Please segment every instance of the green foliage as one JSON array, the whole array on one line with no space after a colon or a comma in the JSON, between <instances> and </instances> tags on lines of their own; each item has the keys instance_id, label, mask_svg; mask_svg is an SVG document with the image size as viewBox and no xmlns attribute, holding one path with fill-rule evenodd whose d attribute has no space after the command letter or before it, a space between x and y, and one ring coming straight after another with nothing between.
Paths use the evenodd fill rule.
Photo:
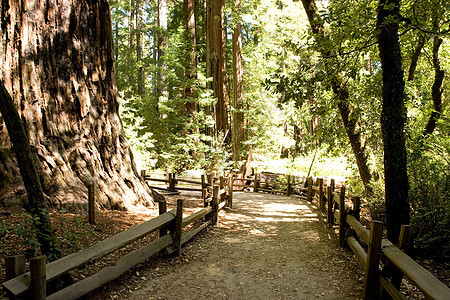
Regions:
<instances>
[{"instance_id":1,"label":"green foliage","mask_svg":"<svg viewBox=\"0 0 450 300\"><path fill-rule=\"evenodd\" d=\"M384 201L383 152L380 123L382 75L378 50L376 25L378 0L349 1L338 0L316 1L325 30L323 39L312 35L300 1L282 0L242 1L241 13L233 11L233 4L227 2L226 23L229 27L228 36L238 20L243 24L244 89L243 112L245 116L245 140L241 148L244 158L252 148L254 168L278 173L303 174L309 172L315 151L317 155L311 169L311 176L344 176L352 188L351 193L361 195L365 192L358 175L355 159L343 126L331 82L335 74L328 74L326 65L332 63L331 69L342 76L342 84L350 95L349 101L353 111L349 121L355 121L361 132L363 145L369 156L368 161L374 179L371 184L373 189L366 206L372 218L383 220L385 213ZM121 98L121 114L125 130L141 168L169 168L178 172L191 169L216 170L227 168L238 169L244 162L230 162L230 146L223 142L224 136L215 136L213 115L215 100L207 86L211 78L206 78L205 13L201 4L197 8L197 80L186 77L189 64L187 52L190 46L185 40L182 1L168 1L170 21L166 33L156 26L157 7L155 1L143 2L140 29L132 28L135 21L132 2L115 0L111 2L116 50L116 76ZM408 118L406 129L411 192L412 220L417 246L426 253L441 245L448 245L448 180L449 176L448 149L448 109L445 103L440 122L432 135L426 138L421 135L433 109L431 95L434 71L431 56L434 38L437 34L444 39L441 48L441 63L447 75L450 70L450 45L447 31L450 7L442 1L407 1L401 3L400 16L392 16L390 21L399 23L404 70L408 69L420 38L426 36L426 41L419 57L414 79L406 82L406 106ZM157 36L166 36L168 47L164 57L157 58ZM231 45L227 40L228 93L232 96L231 57ZM142 57L138 59L135 40L139 32L142 38ZM141 71L145 73L144 92L138 91L137 82ZM193 116L185 112L188 103L195 103L199 108ZM448 76L444 80L443 100L450 98ZM185 96L186 87L193 87L197 94L191 98ZM168 95L161 97L161 88L167 88ZM439 180L438 185L431 178ZM159 79L162 73L164 82Z\"/></svg>"},{"instance_id":2,"label":"green foliage","mask_svg":"<svg viewBox=\"0 0 450 300\"><path fill-rule=\"evenodd\" d=\"M439 123L438 132L434 135L429 137L411 142L409 158L410 196L410 200L412 208L412 217L413 233L415 245L421 254L435 257L436 259L446 262L450 259L450 202L448 197L450 193L450 146L450 140L446 134L450 128L448 121L448 117L443 117L446 118Z\"/></svg>"},{"instance_id":3,"label":"green foliage","mask_svg":"<svg viewBox=\"0 0 450 300\"><path fill-rule=\"evenodd\" d=\"M37 235L36 227L33 224L33 217L27 213L23 213L23 223L19 224L18 226L14 227L12 233L16 234L17 236L21 238L21 245L26 248L24 254L26 258L31 258L35 257L39 255L40 248L40 244L37 239L36 235Z\"/></svg>"}]
</instances>

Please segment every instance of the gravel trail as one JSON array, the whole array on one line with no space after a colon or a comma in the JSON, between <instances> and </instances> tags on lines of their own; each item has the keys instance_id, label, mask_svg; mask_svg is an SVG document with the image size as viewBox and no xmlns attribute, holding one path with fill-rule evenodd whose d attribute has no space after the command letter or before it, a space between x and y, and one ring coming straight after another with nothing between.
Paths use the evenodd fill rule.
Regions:
<instances>
[{"instance_id":1,"label":"gravel trail","mask_svg":"<svg viewBox=\"0 0 450 300\"><path fill-rule=\"evenodd\" d=\"M315 299L362 299L363 271L350 251L339 247L334 229L327 228L320 213L307 202L294 197L257 193L234 193L233 209L226 209L220 212L218 226L207 230L183 247L181 256L169 258L158 264L149 263L148 268L141 268L137 275L143 282L138 289L127 295L123 295L125 299L166 299L170 300L183 299Z\"/></svg>"}]
</instances>

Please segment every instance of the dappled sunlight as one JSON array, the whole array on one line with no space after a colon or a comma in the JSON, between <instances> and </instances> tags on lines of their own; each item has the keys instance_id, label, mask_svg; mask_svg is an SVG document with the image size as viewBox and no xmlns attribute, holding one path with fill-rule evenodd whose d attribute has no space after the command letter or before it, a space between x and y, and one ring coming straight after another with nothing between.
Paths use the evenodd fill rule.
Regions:
<instances>
[{"instance_id":1,"label":"dappled sunlight","mask_svg":"<svg viewBox=\"0 0 450 300\"><path fill-rule=\"evenodd\" d=\"M226 216L221 220L221 226L231 232L242 232L245 236L262 237L268 238L271 240L275 239L283 232L290 232L292 238L298 240L303 239L311 241L320 239L321 237L317 231L310 229L308 224L312 224L320 222L319 216L305 203L289 197L281 195L254 193L239 193L234 193L233 209L226 212ZM243 242L235 238L229 240L225 238L225 242L233 244Z\"/></svg>"}]
</instances>

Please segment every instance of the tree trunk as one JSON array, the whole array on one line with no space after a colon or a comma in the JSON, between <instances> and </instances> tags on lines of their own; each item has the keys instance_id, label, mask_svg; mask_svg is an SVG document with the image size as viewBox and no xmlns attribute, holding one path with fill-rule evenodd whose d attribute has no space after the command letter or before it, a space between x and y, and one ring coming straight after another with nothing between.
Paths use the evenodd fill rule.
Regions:
<instances>
[{"instance_id":1,"label":"tree trunk","mask_svg":"<svg viewBox=\"0 0 450 300\"><path fill-rule=\"evenodd\" d=\"M243 102L243 76L244 70L243 66L242 45L242 33L241 22L236 22L236 24L233 33L233 82L234 92L233 115L232 137L233 157L233 161L241 161L241 144L244 139L244 123ZM240 14L241 0L235 0L235 15Z\"/></svg>"},{"instance_id":2,"label":"tree trunk","mask_svg":"<svg viewBox=\"0 0 450 300\"><path fill-rule=\"evenodd\" d=\"M441 62L439 56L439 50L441 45L443 41L441 37L435 35L433 42L432 62L435 74L431 94L432 94L433 108L432 112L423 133L424 136L432 134L436 126L437 122L441 115L442 111L442 96L443 88L442 86L444 78L445 72L442 67ZM438 3L434 3L433 8L433 32L439 32L439 26Z\"/></svg>"},{"instance_id":3,"label":"tree trunk","mask_svg":"<svg viewBox=\"0 0 450 300\"><path fill-rule=\"evenodd\" d=\"M185 89L185 94L187 99L186 108L187 114L191 115L195 114L198 110L197 103L192 101L195 96L195 89L193 85L194 80L197 79L197 71L196 42L196 34L195 11L195 0L184 0L184 13L186 28L186 45L189 45L187 50L189 58L189 65L186 72L190 81Z\"/></svg>"},{"instance_id":4,"label":"tree trunk","mask_svg":"<svg viewBox=\"0 0 450 300\"><path fill-rule=\"evenodd\" d=\"M61 252L58 241L54 233L52 225L50 221L38 172L35 165L37 158L32 153L27 134L11 97L5 87L3 81L0 81L0 111L3 116L19 167L20 173L26 189L28 197L28 203L27 210L33 215L33 225L35 226L40 247L43 254L47 255L50 261L57 259L61 257Z\"/></svg>"},{"instance_id":5,"label":"tree trunk","mask_svg":"<svg viewBox=\"0 0 450 300\"><path fill-rule=\"evenodd\" d=\"M18 2L5 0L1 2L2 17L0 55L1 75L25 124L31 145L35 148L43 170L43 189L53 205L80 212L87 212L87 183L96 184L96 196L97 206L116 209L125 209L138 203L151 204L151 198L144 182L140 179L118 115L118 98L114 75L112 31L109 6L106 0L89 2L78 0L42 0ZM8 151L10 144L7 132L0 120L0 147L3 158L0 162L0 193L3 204L16 204L23 186L17 171L17 162Z\"/></svg>"},{"instance_id":6,"label":"tree trunk","mask_svg":"<svg viewBox=\"0 0 450 300\"><path fill-rule=\"evenodd\" d=\"M361 133L357 124L358 117L354 115L353 109L350 102L349 92L343 83L342 75L335 70L339 70L339 63L334 52L330 51L325 48L321 48L321 52L324 57L331 57L325 61L325 67L330 79L329 80L332 86L333 91L337 98L338 102L338 107L345 130L350 142L357 164L360 176L366 190L370 194L372 191L370 184L372 177L368 164L368 155L362 141ZM305 11L308 17L312 32L315 37L317 43L325 42L325 29L314 0L302 0Z\"/></svg>"},{"instance_id":7,"label":"tree trunk","mask_svg":"<svg viewBox=\"0 0 450 300\"><path fill-rule=\"evenodd\" d=\"M159 101L169 98L165 75L167 68L166 64L164 60L165 53L167 52L167 39L166 34L168 21L167 20L167 5L166 0L158 0L158 47L158 57L157 57L159 77L158 87L158 97Z\"/></svg>"},{"instance_id":8,"label":"tree trunk","mask_svg":"<svg viewBox=\"0 0 450 300\"><path fill-rule=\"evenodd\" d=\"M136 5L135 9L136 19L135 23L136 29L136 57L138 66L138 76L137 81L138 91L138 95L142 97L145 93L145 81L144 66L142 56L142 51L143 45L142 45L141 22L140 18L141 10L141 5L140 0L136 0Z\"/></svg>"},{"instance_id":9,"label":"tree trunk","mask_svg":"<svg viewBox=\"0 0 450 300\"><path fill-rule=\"evenodd\" d=\"M408 81L412 81L414 79L414 75L417 65L419 58L426 41L426 35L424 34L420 34L418 43L411 57L411 61L408 73Z\"/></svg>"},{"instance_id":10,"label":"tree trunk","mask_svg":"<svg viewBox=\"0 0 450 300\"><path fill-rule=\"evenodd\" d=\"M225 44L226 40L224 24L224 10L225 0L207 0L208 11L210 14L207 18L209 49L210 70L212 79L212 88L214 92L214 97L218 99L215 108L216 133L226 134L228 128L227 109L226 71L225 48Z\"/></svg>"},{"instance_id":11,"label":"tree trunk","mask_svg":"<svg viewBox=\"0 0 450 300\"><path fill-rule=\"evenodd\" d=\"M385 188L385 192L387 227L387 235L389 240L394 243L397 242L400 230L401 224L409 224L410 220L408 194L409 187L407 173L406 151L404 133L404 126L406 118L406 112L404 102L404 85L402 61L398 32L399 25L398 20L400 5L400 0L380 0L378 9L377 28L379 32L378 41L381 62L383 83L382 92L383 101L382 105L381 124L384 148Z\"/></svg>"}]
</instances>

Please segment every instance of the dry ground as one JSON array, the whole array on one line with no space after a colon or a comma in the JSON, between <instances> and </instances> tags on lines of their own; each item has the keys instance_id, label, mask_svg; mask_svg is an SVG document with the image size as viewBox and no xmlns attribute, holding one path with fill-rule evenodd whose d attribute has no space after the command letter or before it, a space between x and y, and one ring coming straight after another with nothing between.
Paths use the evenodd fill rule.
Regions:
<instances>
[{"instance_id":1,"label":"dry ground","mask_svg":"<svg viewBox=\"0 0 450 300\"><path fill-rule=\"evenodd\" d=\"M219 218L219 225L203 234L194 242L184 249L180 258L172 258L173 263L163 267L155 266L139 271L139 275L147 280L142 287L122 299L306 299L361 299L363 273L356 260L345 250L338 248L334 231L327 229L317 213L313 211L306 202L293 197L256 193L234 193L234 209L222 211Z\"/></svg>"}]
</instances>

